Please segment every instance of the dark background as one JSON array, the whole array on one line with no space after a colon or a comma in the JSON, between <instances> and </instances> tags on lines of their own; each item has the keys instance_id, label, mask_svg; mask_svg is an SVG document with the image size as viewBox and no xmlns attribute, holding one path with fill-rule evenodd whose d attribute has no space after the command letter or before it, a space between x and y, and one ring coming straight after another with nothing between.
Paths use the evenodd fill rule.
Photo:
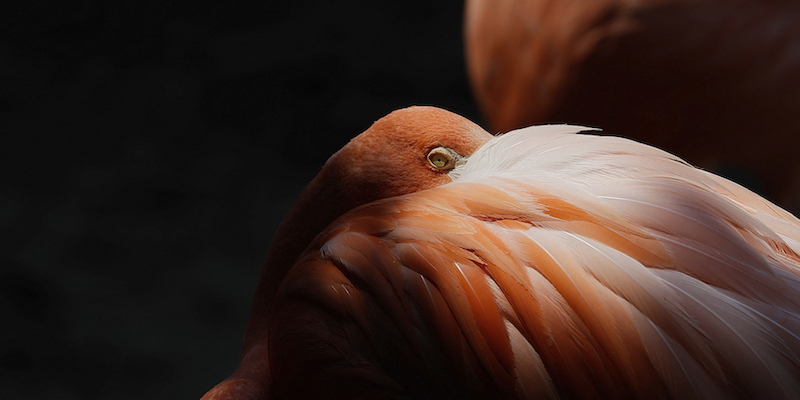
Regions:
<instances>
[{"instance_id":1,"label":"dark background","mask_svg":"<svg viewBox=\"0 0 800 400\"><path fill-rule=\"evenodd\" d=\"M0 313L0 399L197 398L234 370L256 280L273 232L299 192L333 152L389 111L414 104L438 105L479 121L463 69L462 1L254 1L248 2L72 1L4 1L0 25Z\"/></svg>"}]
</instances>

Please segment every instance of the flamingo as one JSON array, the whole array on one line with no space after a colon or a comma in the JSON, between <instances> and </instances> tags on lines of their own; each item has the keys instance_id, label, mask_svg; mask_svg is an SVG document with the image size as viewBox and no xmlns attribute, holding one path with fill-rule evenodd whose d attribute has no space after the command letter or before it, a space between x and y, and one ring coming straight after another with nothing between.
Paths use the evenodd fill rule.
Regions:
<instances>
[{"instance_id":1,"label":"flamingo","mask_svg":"<svg viewBox=\"0 0 800 400\"><path fill-rule=\"evenodd\" d=\"M692 166L670 153L627 139L586 133L592 128L566 125L531 126L494 137L467 119L435 107L411 107L388 114L332 156L302 194L278 230L262 270L238 370L206 394L204 399L497 398L686 398L800 398L800 221L789 213L736 183Z\"/></svg>"},{"instance_id":2,"label":"flamingo","mask_svg":"<svg viewBox=\"0 0 800 400\"><path fill-rule=\"evenodd\" d=\"M796 1L722 0L597 0L580 2L564 0L467 0L465 8L465 47L467 67L473 92L492 131L503 132L535 124L576 121L662 148L702 167L729 174L793 211L800 211L800 165L794 151L800 147L800 37L800 4Z\"/></svg>"}]
</instances>

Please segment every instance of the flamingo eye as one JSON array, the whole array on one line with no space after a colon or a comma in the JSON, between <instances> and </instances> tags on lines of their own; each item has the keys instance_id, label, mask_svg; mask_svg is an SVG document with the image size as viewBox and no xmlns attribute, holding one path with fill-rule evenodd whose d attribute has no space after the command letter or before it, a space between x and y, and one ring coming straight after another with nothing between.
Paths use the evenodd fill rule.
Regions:
<instances>
[{"instance_id":1,"label":"flamingo eye","mask_svg":"<svg viewBox=\"0 0 800 400\"><path fill-rule=\"evenodd\" d=\"M455 164L455 156L452 150L444 147L436 147L429 152L427 156L428 161L435 169L440 170L448 170L454 168Z\"/></svg>"}]
</instances>

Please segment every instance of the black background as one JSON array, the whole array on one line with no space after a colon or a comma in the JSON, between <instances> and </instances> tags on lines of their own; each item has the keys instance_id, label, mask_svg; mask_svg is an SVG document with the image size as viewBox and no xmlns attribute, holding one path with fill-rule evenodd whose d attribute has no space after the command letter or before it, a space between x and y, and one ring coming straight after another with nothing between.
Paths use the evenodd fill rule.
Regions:
<instances>
[{"instance_id":1,"label":"black background","mask_svg":"<svg viewBox=\"0 0 800 400\"><path fill-rule=\"evenodd\" d=\"M133 0L56 2L10 0L2 5L0 28L0 313L0 397L6 399L197 398L234 370L253 291L271 235L303 186L312 178L330 154L387 112L413 104L437 105L479 121L463 68L462 1L326 1L174 2Z\"/></svg>"}]
</instances>

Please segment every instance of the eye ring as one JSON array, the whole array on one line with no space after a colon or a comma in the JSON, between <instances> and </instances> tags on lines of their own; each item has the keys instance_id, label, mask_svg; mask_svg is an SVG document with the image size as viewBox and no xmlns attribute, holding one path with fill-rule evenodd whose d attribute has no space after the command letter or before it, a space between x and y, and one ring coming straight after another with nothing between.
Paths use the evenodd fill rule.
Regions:
<instances>
[{"instance_id":1,"label":"eye ring","mask_svg":"<svg viewBox=\"0 0 800 400\"><path fill-rule=\"evenodd\" d=\"M428 153L427 158L428 162L434 169L444 171L452 169L455 167L456 158L453 151L447 148L439 146L439 147L434 148Z\"/></svg>"}]
</instances>

